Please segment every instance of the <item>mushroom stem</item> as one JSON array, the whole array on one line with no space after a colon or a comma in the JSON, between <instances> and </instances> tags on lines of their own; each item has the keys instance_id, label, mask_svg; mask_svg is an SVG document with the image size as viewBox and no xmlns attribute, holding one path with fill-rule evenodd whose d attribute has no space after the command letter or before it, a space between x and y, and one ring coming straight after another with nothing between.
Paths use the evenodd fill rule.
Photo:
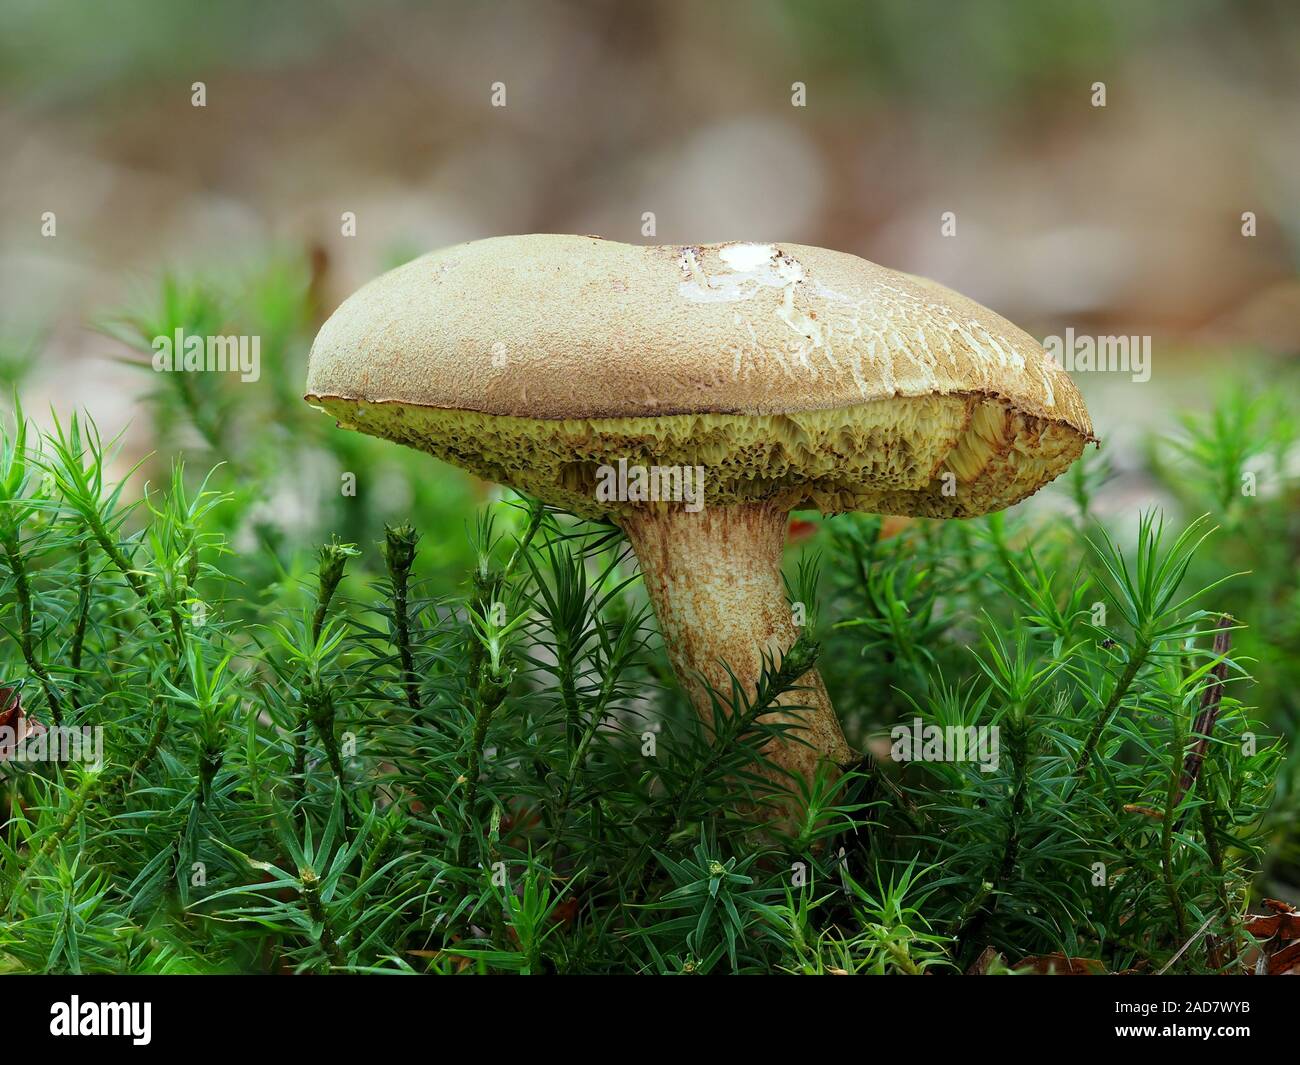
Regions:
<instances>
[{"instance_id":1,"label":"mushroom stem","mask_svg":"<svg viewBox=\"0 0 1300 1065\"><path fill-rule=\"evenodd\" d=\"M694 513L678 508L646 506L622 518L622 525L636 553L674 670L707 727L713 718L706 681L726 699L732 690L728 667L752 696L763 667L763 652L780 657L798 636L779 569L788 521L787 509L767 503L713 507ZM854 760L822 681L815 668L800 677L799 689L785 693L776 701L790 711L772 716L800 725L770 745L765 753L777 767L808 782L823 759L841 767Z\"/></svg>"}]
</instances>

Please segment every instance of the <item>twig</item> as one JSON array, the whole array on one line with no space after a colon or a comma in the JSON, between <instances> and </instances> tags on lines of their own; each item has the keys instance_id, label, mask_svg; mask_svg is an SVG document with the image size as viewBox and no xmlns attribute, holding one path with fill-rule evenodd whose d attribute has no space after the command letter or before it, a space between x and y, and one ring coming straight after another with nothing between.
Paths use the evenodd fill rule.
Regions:
<instances>
[{"instance_id":1,"label":"twig","mask_svg":"<svg viewBox=\"0 0 1300 1065\"><path fill-rule=\"evenodd\" d=\"M1193 743L1184 760L1178 791L1173 806L1177 807L1197 782L1220 709L1224 683L1227 675L1227 655L1231 647L1231 619L1226 615L1222 615L1217 626L1212 652L1219 660L1210 671L1211 680L1202 693L1199 712L1192 729ZM1179 819L1178 828L1182 826L1185 816Z\"/></svg>"},{"instance_id":2,"label":"twig","mask_svg":"<svg viewBox=\"0 0 1300 1065\"><path fill-rule=\"evenodd\" d=\"M1206 930L1214 919L1214 915L1210 915L1200 927L1166 963L1155 975L1163 975L1188 949Z\"/></svg>"}]
</instances>

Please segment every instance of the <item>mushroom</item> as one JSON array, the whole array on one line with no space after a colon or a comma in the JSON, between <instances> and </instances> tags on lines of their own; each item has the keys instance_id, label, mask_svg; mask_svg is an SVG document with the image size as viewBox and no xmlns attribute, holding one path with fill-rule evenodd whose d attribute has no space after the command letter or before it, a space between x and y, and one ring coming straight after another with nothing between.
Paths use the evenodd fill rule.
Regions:
<instances>
[{"instance_id":1,"label":"mushroom","mask_svg":"<svg viewBox=\"0 0 1300 1065\"><path fill-rule=\"evenodd\" d=\"M798 635L779 572L789 513L796 508L949 518L977 516L1015 504L1064 471L1093 437L1088 411L1068 376L1029 335L982 306L950 290L843 253L789 244L740 243L688 246L634 246L582 236L534 235L486 239L433 252L375 279L344 302L322 328L311 351L306 398L349 428L409 445L585 517L610 519L622 527L635 551L676 675L707 724L712 720L708 685L728 698L733 675L752 692L768 657L786 652ZM855 760L818 673L810 669L774 712L795 724L765 752L777 769L808 781L823 759L841 767Z\"/></svg>"}]
</instances>

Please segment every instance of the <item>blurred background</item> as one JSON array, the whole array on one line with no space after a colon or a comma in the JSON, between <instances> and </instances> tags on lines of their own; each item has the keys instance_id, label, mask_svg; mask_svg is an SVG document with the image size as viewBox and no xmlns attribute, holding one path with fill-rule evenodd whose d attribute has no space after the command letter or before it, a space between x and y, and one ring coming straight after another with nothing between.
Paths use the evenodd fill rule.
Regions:
<instances>
[{"instance_id":1,"label":"blurred background","mask_svg":"<svg viewBox=\"0 0 1300 1065\"><path fill-rule=\"evenodd\" d=\"M454 242L529 231L588 233L629 242L784 241L827 246L935 279L984 303L1041 338L1066 334L1150 337L1150 380L1119 373L1076 374L1105 447L1076 468L1094 514L1123 531L1151 504L1182 520L1209 511L1223 530L1196 578L1253 570L1221 604L1252 625L1240 646L1258 660L1256 700L1266 721L1294 734L1300 719L1300 387L1300 6L1292 0L998 0L977 4L915 0L418 3L405 1L2 0L0 29L0 406L17 389L37 422L84 408L119 445L116 470L158 481L178 454L198 476L218 462L236 568L250 590L268 597L312 570L310 546L335 533L372 551L384 522L412 518L425 533L420 562L434 586L458 587L470 558L464 527L492 490L456 470L335 428L300 401L308 348L318 324L359 284L414 255ZM175 330L260 336L261 380L149 372L150 341ZM1061 482L1025 506L1067 509L1084 496ZM1300 878L1300 845L1293 836L1276 858ZM1293 810L1300 779L1295 758L1282 784ZM1257 495L1241 494L1243 474L1258 475ZM339 491L346 474L356 475L356 496Z\"/></svg>"}]
</instances>

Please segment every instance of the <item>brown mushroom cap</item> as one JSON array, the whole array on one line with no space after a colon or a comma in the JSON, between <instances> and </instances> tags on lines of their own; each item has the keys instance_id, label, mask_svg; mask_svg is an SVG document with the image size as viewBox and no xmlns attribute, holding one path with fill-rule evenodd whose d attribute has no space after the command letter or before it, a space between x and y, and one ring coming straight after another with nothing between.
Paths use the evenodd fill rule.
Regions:
<instances>
[{"instance_id":1,"label":"brown mushroom cap","mask_svg":"<svg viewBox=\"0 0 1300 1065\"><path fill-rule=\"evenodd\" d=\"M341 425L407 444L586 516L613 515L633 504L596 501L597 468L627 462L663 466L703 466L708 506L765 501L781 506L964 518L1000 509L1029 495L1068 467L1093 435L1088 412L1069 378L1028 334L978 304L938 285L838 252L798 245L737 243L697 246L631 246L589 236L533 235L482 240L434 252L381 276L345 301L323 327L312 348L306 398L337 416Z\"/></svg>"}]
</instances>

